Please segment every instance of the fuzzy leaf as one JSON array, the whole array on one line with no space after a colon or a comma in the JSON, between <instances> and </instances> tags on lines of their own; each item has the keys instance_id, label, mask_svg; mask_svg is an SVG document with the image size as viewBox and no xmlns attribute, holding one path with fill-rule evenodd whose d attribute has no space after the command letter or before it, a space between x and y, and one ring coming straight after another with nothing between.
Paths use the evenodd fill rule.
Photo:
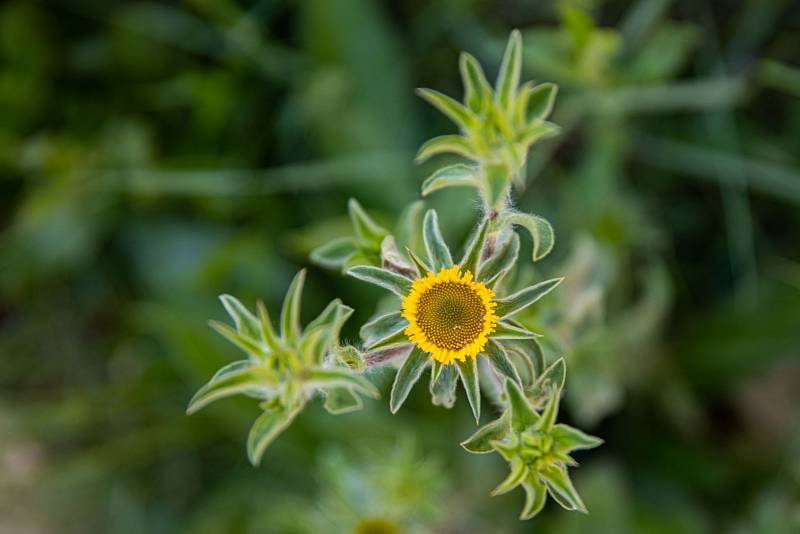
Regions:
<instances>
[{"instance_id":1,"label":"fuzzy leaf","mask_svg":"<svg viewBox=\"0 0 800 534\"><path fill-rule=\"evenodd\" d=\"M213 320L208 323L210 327L248 354L257 359L261 358L265 352L263 346L256 340L244 334L238 332L233 328L226 324Z\"/></svg>"},{"instance_id":2,"label":"fuzzy leaf","mask_svg":"<svg viewBox=\"0 0 800 534\"><path fill-rule=\"evenodd\" d=\"M461 443L462 447L469 452L476 454L483 454L493 452L494 448L491 443L502 440L511 430L510 421L507 411L502 416L478 429L471 437Z\"/></svg>"},{"instance_id":3,"label":"fuzzy leaf","mask_svg":"<svg viewBox=\"0 0 800 534\"><path fill-rule=\"evenodd\" d=\"M555 466L550 466L538 472L546 484L551 496L563 507L568 510L588 513L583 502L572 483L566 469Z\"/></svg>"},{"instance_id":4,"label":"fuzzy leaf","mask_svg":"<svg viewBox=\"0 0 800 534\"><path fill-rule=\"evenodd\" d=\"M496 314L502 319L507 318L521 311L534 303L551 291L563 281L562 277L541 282L535 285L527 287L511 295L496 300L497 304Z\"/></svg>"},{"instance_id":5,"label":"fuzzy leaf","mask_svg":"<svg viewBox=\"0 0 800 534\"><path fill-rule=\"evenodd\" d=\"M503 110L509 113L511 112L515 93L519 84L521 67L521 53L522 47L521 34L517 29L512 31L503 57L495 87L497 100Z\"/></svg>"},{"instance_id":6,"label":"fuzzy leaf","mask_svg":"<svg viewBox=\"0 0 800 534\"><path fill-rule=\"evenodd\" d=\"M483 191L485 196L484 200L487 205L493 208L500 210L506 203L508 196L512 179L512 173L507 164L501 161L499 162L485 162L482 168L485 185Z\"/></svg>"},{"instance_id":7,"label":"fuzzy leaf","mask_svg":"<svg viewBox=\"0 0 800 534\"><path fill-rule=\"evenodd\" d=\"M436 171L423 182L421 193L423 197L438 190L450 187L457 187L461 186L472 187L480 190L482 187L477 168L476 167L463 164L454 164L442 168Z\"/></svg>"},{"instance_id":8,"label":"fuzzy leaf","mask_svg":"<svg viewBox=\"0 0 800 534\"><path fill-rule=\"evenodd\" d=\"M348 369L344 368L314 368L306 371L306 386L323 389L339 387L346 387L365 395L374 398L379 398L380 394L376 387L365 377L354 373Z\"/></svg>"},{"instance_id":9,"label":"fuzzy leaf","mask_svg":"<svg viewBox=\"0 0 800 534\"><path fill-rule=\"evenodd\" d=\"M540 336L540 335L505 321L499 320L496 325L495 331L490 336L491 338L496 339L512 340L523 339L532 339Z\"/></svg>"},{"instance_id":10,"label":"fuzzy leaf","mask_svg":"<svg viewBox=\"0 0 800 534\"><path fill-rule=\"evenodd\" d=\"M397 239L398 246L403 249L422 252L424 245L422 241L422 225L425 203L420 199L409 204L404 208L399 216L395 234Z\"/></svg>"},{"instance_id":11,"label":"fuzzy leaf","mask_svg":"<svg viewBox=\"0 0 800 534\"><path fill-rule=\"evenodd\" d=\"M530 404L520 388L515 382L510 380L506 382L506 392L508 399L509 406L511 427L516 431L522 431L534 425L539 421L540 417Z\"/></svg>"},{"instance_id":12,"label":"fuzzy leaf","mask_svg":"<svg viewBox=\"0 0 800 534\"><path fill-rule=\"evenodd\" d=\"M503 348L497 342L490 340L487 344L485 352L495 370L503 376L521 385L521 381L519 375L516 369Z\"/></svg>"},{"instance_id":13,"label":"fuzzy leaf","mask_svg":"<svg viewBox=\"0 0 800 534\"><path fill-rule=\"evenodd\" d=\"M442 236L438 222L438 217L436 211L431 209L426 212L423 224L423 235L426 252L428 256L428 263L434 272L438 272L441 268L448 268L453 266L453 262L450 251Z\"/></svg>"},{"instance_id":14,"label":"fuzzy leaf","mask_svg":"<svg viewBox=\"0 0 800 534\"><path fill-rule=\"evenodd\" d=\"M351 345L347 345L345 346L337 347L334 353L336 362L347 367L357 373L363 372L366 368L366 363L362 354L357 348Z\"/></svg>"},{"instance_id":15,"label":"fuzzy leaf","mask_svg":"<svg viewBox=\"0 0 800 534\"><path fill-rule=\"evenodd\" d=\"M264 412L258 417L251 428L247 442L247 447L248 457L252 465L256 466L260 464L263 455L267 448L283 430L287 428L302 408L302 403L292 409L279 408Z\"/></svg>"},{"instance_id":16,"label":"fuzzy leaf","mask_svg":"<svg viewBox=\"0 0 800 534\"><path fill-rule=\"evenodd\" d=\"M519 238L516 233L512 233L509 239L502 243L498 250L487 260L480 266L478 278L486 284L492 284L511 269L515 264L518 258L520 245Z\"/></svg>"},{"instance_id":17,"label":"fuzzy leaf","mask_svg":"<svg viewBox=\"0 0 800 534\"><path fill-rule=\"evenodd\" d=\"M477 358L468 358L464 361L458 361L456 362L461 380L474 416L477 424L480 418L481 404L481 400L479 383L477 365Z\"/></svg>"},{"instance_id":18,"label":"fuzzy leaf","mask_svg":"<svg viewBox=\"0 0 800 534\"><path fill-rule=\"evenodd\" d=\"M533 244L533 261L538 261L547 255L553 248L555 241L553 230L550 224L543 218L533 215L522 213L513 213L507 218L507 223L524 227L528 231L531 236Z\"/></svg>"},{"instance_id":19,"label":"fuzzy leaf","mask_svg":"<svg viewBox=\"0 0 800 534\"><path fill-rule=\"evenodd\" d=\"M557 418L559 406L561 389L555 388L551 390L551 391L544 409L535 425L535 429L545 433L549 433L553 427Z\"/></svg>"},{"instance_id":20,"label":"fuzzy leaf","mask_svg":"<svg viewBox=\"0 0 800 534\"><path fill-rule=\"evenodd\" d=\"M392 338L403 331L408 325L408 321L402 317L399 311L380 316L363 325L360 330L360 335L365 345L368 349L380 344L388 339Z\"/></svg>"},{"instance_id":21,"label":"fuzzy leaf","mask_svg":"<svg viewBox=\"0 0 800 534\"><path fill-rule=\"evenodd\" d=\"M454 365L444 365L438 362L433 363L431 374L430 392L432 396L432 403L449 409L454 405L456 397L456 387L458 380L458 373ZM438 373L435 371L438 366Z\"/></svg>"},{"instance_id":22,"label":"fuzzy leaf","mask_svg":"<svg viewBox=\"0 0 800 534\"><path fill-rule=\"evenodd\" d=\"M423 352L415 346L396 374L394 382L391 390L390 401L390 411L395 414L405 401L411 389L419 379L425 366L429 359L427 354Z\"/></svg>"},{"instance_id":23,"label":"fuzzy leaf","mask_svg":"<svg viewBox=\"0 0 800 534\"><path fill-rule=\"evenodd\" d=\"M474 57L468 53L462 52L460 58L459 66L464 88L464 101L467 106L476 113L480 113L484 110L491 99L492 94L492 90L484 74L482 67Z\"/></svg>"},{"instance_id":24,"label":"fuzzy leaf","mask_svg":"<svg viewBox=\"0 0 800 534\"><path fill-rule=\"evenodd\" d=\"M388 230L384 229L372 220L366 213L356 199L350 198L348 202L348 209L350 218L359 240L372 246L372 248L378 248L385 236L389 234Z\"/></svg>"},{"instance_id":25,"label":"fuzzy leaf","mask_svg":"<svg viewBox=\"0 0 800 534\"><path fill-rule=\"evenodd\" d=\"M552 83L542 83L534 88L531 92L527 103L526 116L527 122L531 123L535 121L542 121L546 119L552 111L558 90L558 86Z\"/></svg>"},{"instance_id":26,"label":"fuzzy leaf","mask_svg":"<svg viewBox=\"0 0 800 534\"><path fill-rule=\"evenodd\" d=\"M480 159L467 139L459 135L444 135L432 138L421 146L415 158L416 163L423 162L435 155L446 153L450 153L458 155L468 159L475 160Z\"/></svg>"},{"instance_id":27,"label":"fuzzy leaf","mask_svg":"<svg viewBox=\"0 0 800 534\"><path fill-rule=\"evenodd\" d=\"M334 299L312 322L308 324L302 337L299 349L306 362L320 364L326 355L331 344L338 344L338 336L342 326L352 314L354 310L347 306L343 305L339 299Z\"/></svg>"},{"instance_id":28,"label":"fuzzy leaf","mask_svg":"<svg viewBox=\"0 0 800 534\"><path fill-rule=\"evenodd\" d=\"M259 339L261 336L261 329L258 321L254 315L236 298L227 294L219 295L220 300L231 318L233 319L238 332L254 339Z\"/></svg>"},{"instance_id":29,"label":"fuzzy leaf","mask_svg":"<svg viewBox=\"0 0 800 534\"><path fill-rule=\"evenodd\" d=\"M430 89L417 89L416 94L428 102L449 118L463 131L468 131L479 123L479 119L471 110L452 98L437 91Z\"/></svg>"},{"instance_id":30,"label":"fuzzy leaf","mask_svg":"<svg viewBox=\"0 0 800 534\"><path fill-rule=\"evenodd\" d=\"M545 505L547 492L546 486L532 473L522 485L526 493L525 505L519 519L526 520L532 518L540 512Z\"/></svg>"},{"instance_id":31,"label":"fuzzy leaf","mask_svg":"<svg viewBox=\"0 0 800 534\"><path fill-rule=\"evenodd\" d=\"M259 300L257 303L257 308L259 324L262 338L273 351L278 351L281 347L280 341L274 329L267 309L263 301Z\"/></svg>"},{"instance_id":32,"label":"fuzzy leaf","mask_svg":"<svg viewBox=\"0 0 800 534\"><path fill-rule=\"evenodd\" d=\"M222 368L210 381L200 388L190 401L186 411L189 416L212 402L222 398L242 393L257 392L274 385L270 380L271 376L261 367L252 366L246 367L237 361Z\"/></svg>"},{"instance_id":33,"label":"fuzzy leaf","mask_svg":"<svg viewBox=\"0 0 800 534\"><path fill-rule=\"evenodd\" d=\"M333 388L326 391L326 399L323 407L330 413L336 415L348 413L359 410L363 407L363 403L360 397L354 394L352 390L345 388Z\"/></svg>"},{"instance_id":34,"label":"fuzzy leaf","mask_svg":"<svg viewBox=\"0 0 800 534\"><path fill-rule=\"evenodd\" d=\"M475 277L477 274L477 268L484 245L488 225L488 221L483 220L478 227L465 251L464 257L461 259L460 267L462 271L472 273Z\"/></svg>"},{"instance_id":35,"label":"fuzzy leaf","mask_svg":"<svg viewBox=\"0 0 800 534\"><path fill-rule=\"evenodd\" d=\"M517 138L517 143L526 151L531 145L540 140L552 137L558 134L561 130L560 126L546 121L536 122L527 126L518 133Z\"/></svg>"},{"instance_id":36,"label":"fuzzy leaf","mask_svg":"<svg viewBox=\"0 0 800 534\"><path fill-rule=\"evenodd\" d=\"M392 292L401 297L405 296L411 290L411 281L407 278L401 275L378 267L370 266L355 266L347 270L346 274L361 280L384 288Z\"/></svg>"},{"instance_id":37,"label":"fuzzy leaf","mask_svg":"<svg viewBox=\"0 0 800 534\"><path fill-rule=\"evenodd\" d=\"M331 241L313 250L310 255L310 260L314 263L325 268L336 269L341 269L345 264L348 258L357 251L357 248L354 239L349 237L342 237Z\"/></svg>"},{"instance_id":38,"label":"fuzzy leaf","mask_svg":"<svg viewBox=\"0 0 800 534\"><path fill-rule=\"evenodd\" d=\"M281 324L281 334L284 341L288 343L292 343L299 337L301 332L300 321L300 303L306 272L304 268L296 274L289 287L283 303L280 320Z\"/></svg>"},{"instance_id":39,"label":"fuzzy leaf","mask_svg":"<svg viewBox=\"0 0 800 534\"><path fill-rule=\"evenodd\" d=\"M406 258L402 256L397 248L397 244L393 235L387 235L381 243L380 254L382 268L392 271L407 277L412 278L416 276L416 269L410 264Z\"/></svg>"},{"instance_id":40,"label":"fuzzy leaf","mask_svg":"<svg viewBox=\"0 0 800 534\"><path fill-rule=\"evenodd\" d=\"M544 402L550 397L550 392L554 389L563 389L566 379L566 364L564 358L559 358L544 370L527 392L529 397L536 400L536 402Z\"/></svg>"},{"instance_id":41,"label":"fuzzy leaf","mask_svg":"<svg viewBox=\"0 0 800 534\"><path fill-rule=\"evenodd\" d=\"M527 110L531 95L534 91L535 85L531 80L521 85L518 91L514 105L513 123L516 129L518 130L525 127L529 122L527 118Z\"/></svg>"},{"instance_id":42,"label":"fuzzy leaf","mask_svg":"<svg viewBox=\"0 0 800 534\"><path fill-rule=\"evenodd\" d=\"M510 472L507 478L496 487L491 493L492 496L502 495L512 490L523 482L528 477L530 470L520 458L513 458L510 464Z\"/></svg>"},{"instance_id":43,"label":"fuzzy leaf","mask_svg":"<svg viewBox=\"0 0 800 534\"><path fill-rule=\"evenodd\" d=\"M594 436L589 435L576 428L563 424L556 424L551 431L554 441L554 446L559 452L568 453L577 450L590 449L598 446L602 444L603 440Z\"/></svg>"}]
</instances>

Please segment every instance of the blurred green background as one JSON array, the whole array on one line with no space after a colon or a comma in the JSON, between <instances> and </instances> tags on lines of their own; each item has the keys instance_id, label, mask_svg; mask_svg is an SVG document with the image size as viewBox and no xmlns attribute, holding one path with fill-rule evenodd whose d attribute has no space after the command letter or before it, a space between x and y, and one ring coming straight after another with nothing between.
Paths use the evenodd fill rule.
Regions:
<instances>
[{"instance_id":1,"label":"blurred green background","mask_svg":"<svg viewBox=\"0 0 800 534\"><path fill-rule=\"evenodd\" d=\"M580 533L800 533L800 36L800 4L787 0L699 1L695 0L575 1L186 0L178 2L97 0L11 0L0 5L0 532L488 533L537 532ZM183 413L191 394L237 352L205 326L208 318L226 319L215 295L232 292L251 307L259 297L275 310L290 280L315 246L350 232L345 202L355 196L376 219L390 226L438 162L414 167L413 153L426 138L453 131L449 123L412 94L419 85L460 97L458 51L473 52L493 78L509 31L517 26L524 34L523 78L560 84L554 119L565 132L535 147L528 166L528 187L517 196L520 209L546 216L556 228L556 250L542 263L519 270L519 278L567 274L565 285L525 319L546 332L550 357L565 355L569 366L565 419L606 440L605 446L580 456L574 480L592 515L571 515L552 503L533 522L518 522L522 491L491 499L488 493L507 473L497 456L470 456L457 445L475 428L462 397L452 412L431 405L425 387L417 387L398 416L390 416L385 397L352 414L331 418L316 401L269 450L261 468L249 467L244 437L259 408L247 399L227 399L190 418ZM358 310L344 330L350 340L373 311L380 291L312 266L303 305L303 318L313 317L331 298L340 297ZM450 244L462 241L477 216L473 190L448 189L425 200L439 211ZM385 393L391 372L375 377Z\"/></svg>"}]
</instances>

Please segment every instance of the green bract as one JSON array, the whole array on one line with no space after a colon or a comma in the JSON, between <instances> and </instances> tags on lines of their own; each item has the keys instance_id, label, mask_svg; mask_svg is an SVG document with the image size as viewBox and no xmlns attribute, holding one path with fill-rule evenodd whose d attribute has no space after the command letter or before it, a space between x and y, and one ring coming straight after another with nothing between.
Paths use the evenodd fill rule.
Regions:
<instances>
[{"instance_id":1,"label":"green bract","mask_svg":"<svg viewBox=\"0 0 800 534\"><path fill-rule=\"evenodd\" d=\"M563 507L569 510L587 512L586 508L570 479L567 468L578 464L569 456L573 451L592 448L601 444L602 440L584 433L579 430L564 424L556 424L561 388L556 385L550 388L545 405L540 414L514 380L507 380L505 391L507 409L499 418L482 427L461 445L468 452L479 454L497 452L509 463L510 475L493 490L492 495L501 495L521 485L526 493L526 501L520 519L530 519L544 507L547 493Z\"/></svg>"},{"instance_id":2,"label":"green bract","mask_svg":"<svg viewBox=\"0 0 800 534\"><path fill-rule=\"evenodd\" d=\"M352 347L341 347L339 341L339 331L354 310L335 299L303 330L299 324L299 305L306 271L300 271L291 283L282 307L279 331L275 331L265 306L259 300L256 314L251 313L234 297L223 294L220 298L236 328L212 321L211 326L247 354L248 358L225 365L194 395L186 412L192 414L215 400L240 393L258 399L264 412L254 422L247 441L248 457L255 466L259 463L267 447L292 421L314 395L320 391L326 398L325 408L336 415L361 408L360 394L378 398L378 391L366 378L358 374L365 368L359 353Z\"/></svg>"}]
</instances>

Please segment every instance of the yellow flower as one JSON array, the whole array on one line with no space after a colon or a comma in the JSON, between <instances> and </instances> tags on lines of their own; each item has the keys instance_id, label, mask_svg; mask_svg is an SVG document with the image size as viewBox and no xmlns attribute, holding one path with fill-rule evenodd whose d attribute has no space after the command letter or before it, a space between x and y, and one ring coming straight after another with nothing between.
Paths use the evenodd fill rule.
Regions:
<instances>
[{"instance_id":1,"label":"yellow flower","mask_svg":"<svg viewBox=\"0 0 800 534\"><path fill-rule=\"evenodd\" d=\"M494 292L482 283L474 281L471 271L460 273L458 265L447 269L443 268L435 275L429 272L423 277L415 279L408 294L402 299L401 314L409 323L404 332L408 339L435 360L443 364L449 364L456 360L465 361L467 357L473 358L484 350L489 336L496 328L497 317L495 311Z\"/></svg>"}]
</instances>

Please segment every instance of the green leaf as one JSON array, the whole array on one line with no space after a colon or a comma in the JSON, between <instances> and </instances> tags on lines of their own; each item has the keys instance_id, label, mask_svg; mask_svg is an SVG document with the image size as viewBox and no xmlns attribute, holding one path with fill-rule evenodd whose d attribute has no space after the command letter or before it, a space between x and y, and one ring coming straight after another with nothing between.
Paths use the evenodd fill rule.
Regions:
<instances>
[{"instance_id":1,"label":"green leaf","mask_svg":"<svg viewBox=\"0 0 800 534\"><path fill-rule=\"evenodd\" d=\"M300 302L306 274L305 268L296 274L289 287L283 303L280 320L281 324L281 334L284 341L291 344L299 337L301 332L300 321Z\"/></svg>"},{"instance_id":2,"label":"green leaf","mask_svg":"<svg viewBox=\"0 0 800 534\"><path fill-rule=\"evenodd\" d=\"M528 476L530 472L529 468L525 464L520 458L513 458L510 464L510 472L506 479L497 486L491 493L492 496L496 496L504 494L512 490L522 483Z\"/></svg>"},{"instance_id":3,"label":"green leaf","mask_svg":"<svg viewBox=\"0 0 800 534\"><path fill-rule=\"evenodd\" d=\"M507 164L501 161L496 162L485 162L482 168L485 186L483 190L485 196L483 201L490 207L499 210L505 206L508 196L512 179L512 173Z\"/></svg>"},{"instance_id":4,"label":"green leaf","mask_svg":"<svg viewBox=\"0 0 800 534\"><path fill-rule=\"evenodd\" d=\"M432 396L432 404L442 406L449 409L454 405L456 397L456 387L458 380L458 373L455 365L444 365L439 362L434 361L432 368L431 375L430 392Z\"/></svg>"},{"instance_id":5,"label":"green leaf","mask_svg":"<svg viewBox=\"0 0 800 534\"><path fill-rule=\"evenodd\" d=\"M521 327L501 320L498 321L494 332L490 334L490 338L495 339L513 340L522 339L531 339L542 336Z\"/></svg>"},{"instance_id":6,"label":"green leaf","mask_svg":"<svg viewBox=\"0 0 800 534\"><path fill-rule=\"evenodd\" d=\"M244 334L239 333L233 328L226 324L213 320L208 323L210 327L244 351L258 360L265 355L264 347L256 340Z\"/></svg>"},{"instance_id":7,"label":"green leaf","mask_svg":"<svg viewBox=\"0 0 800 534\"><path fill-rule=\"evenodd\" d=\"M521 85L518 91L514 107L514 111L513 122L515 129L520 130L530 123L527 119L527 110L531 95L536 85L531 81L527 81Z\"/></svg>"},{"instance_id":8,"label":"green leaf","mask_svg":"<svg viewBox=\"0 0 800 534\"><path fill-rule=\"evenodd\" d=\"M336 415L348 413L359 410L363 407L363 403L360 397L354 394L352 390L345 388L333 388L326 391L326 399L323 407L331 414Z\"/></svg>"},{"instance_id":9,"label":"green leaf","mask_svg":"<svg viewBox=\"0 0 800 534\"><path fill-rule=\"evenodd\" d=\"M274 409L263 413L257 418L250 430L247 442L247 447L248 457L253 466L258 466L267 448L282 431L286 429L301 410L303 405L300 404L289 411L283 408Z\"/></svg>"},{"instance_id":10,"label":"green leaf","mask_svg":"<svg viewBox=\"0 0 800 534\"><path fill-rule=\"evenodd\" d=\"M504 412L504 414L497 419L480 428L470 437L461 443L462 447L469 452L476 454L483 454L493 452L494 449L491 443L502 440L511 430L509 419L508 412Z\"/></svg>"},{"instance_id":11,"label":"green leaf","mask_svg":"<svg viewBox=\"0 0 800 534\"><path fill-rule=\"evenodd\" d=\"M507 219L507 224L519 225L525 228L531 236L533 244L533 261L538 261L547 255L552 249L554 245L555 239L552 227L546 220L538 216L522 213L512 213Z\"/></svg>"},{"instance_id":12,"label":"green leaf","mask_svg":"<svg viewBox=\"0 0 800 534\"><path fill-rule=\"evenodd\" d=\"M334 352L336 361L340 364L345 366L357 373L363 372L366 368L366 363L362 354L357 348L351 345L337 347Z\"/></svg>"},{"instance_id":13,"label":"green leaf","mask_svg":"<svg viewBox=\"0 0 800 534\"><path fill-rule=\"evenodd\" d=\"M537 379L537 384L540 388L544 388L553 389L551 388L563 389L566 379L566 363L563 357L558 359L547 367Z\"/></svg>"},{"instance_id":14,"label":"green leaf","mask_svg":"<svg viewBox=\"0 0 800 534\"><path fill-rule=\"evenodd\" d=\"M428 257L428 264L431 266L434 273L438 272L441 268L449 268L453 266L453 262L450 251L443 238L438 223L438 217L436 211L431 209L426 213L423 224L423 234L425 247Z\"/></svg>"},{"instance_id":15,"label":"green leaf","mask_svg":"<svg viewBox=\"0 0 800 534\"><path fill-rule=\"evenodd\" d=\"M388 230L384 229L372 220L366 213L356 199L350 198L348 202L348 209L351 221L354 227L356 234L361 242L368 243L373 248L379 248L384 237L389 234Z\"/></svg>"},{"instance_id":16,"label":"green leaf","mask_svg":"<svg viewBox=\"0 0 800 534\"><path fill-rule=\"evenodd\" d=\"M419 277L423 277L432 270L425 264L423 260L418 257L414 252L409 249L406 250L408 254L415 266L417 270Z\"/></svg>"},{"instance_id":17,"label":"green leaf","mask_svg":"<svg viewBox=\"0 0 800 534\"><path fill-rule=\"evenodd\" d=\"M437 91L430 89L417 89L415 93L435 107L454 122L463 131L468 131L474 127L479 123L478 117L470 110L452 98Z\"/></svg>"},{"instance_id":18,"label":"green leaf","mask_svg":"<svg viewBox=\"0 0 800 534\"><path fill-rule=\"evenodd\" d=\"M550 432L557 418L560 398L561 389L553 388L551 391L544 409L535 425L536 430L546 433Z\"/></svg>"},{"instance_id":19,"label":"green leaf","mask_svg":"<svg viewBox=\"0 0 800 534\"><path fill-rule=\"evenodd\" d=\"M421 146L415 158L416 163L422 163L433 156L445 153L450 153L458 155L468 159L477 161L479 156L467 139L459 135L445 135L432 138Z\"/></svg>"},{"instance_id":20,"label":"green leaf","mask_svg":"<svg viewBox=\"0 0 800 534\"><path fill-rule=\"evenodd\" d=\"M465 361L456 361L460 377L476 422L480 420L481 400L477 366L477 358L473 357L467 357Z\"/></svg>"},{"instance_id":21,"label":"green leaf","mask_svg":"<svg viewBox=\"0 0 800 534\"><path fill-rule=\"evenodd\" d=\"M378 267L370 266L355 266L347 270L346 274L366 282L379 286L392 292L401 297L408 294L411 288L411 281L407 278L401 275Z\"/></svg>"},{"instance_id":22,"label":"green leaf","mask_svg":"<svg viewBox=\"0 0 800 534\"><path fill-rule=\"evenodd\" d=\"M497 280L514 266L518 258L520 245L519 238L516 233L512 232L509 238L502 243L492 256L483 263L479 269L478 279L489 285L493 284Z\"/></svg>"},{"instance_id":23,"label":"green leaf","mask_svg":"<svg viewBox=\"0 0 800 534\"><path fill-rule=\"evenodd\" d=\"M279 351L281 347L280 341L274 330L268 311L263 301L259 300L257 303L257 308L259 324L261 331L261 337L270 348L274 351Z\"/></svg>"},{"instance_id":24,"label":"green leaf","mask_svg":"<svg viewBox=\"0 0 800 534\"><path fill-rule=\"evenodd\" d=\"M354 310L348 306L343 305L339 299L335 299L322 311L318 317L308 324L301 340L299 348L305 362L312 364L321 364L332 344L338 345L338 336L342 326L352 314Z\"/></svg>"},{"instance_id":25,"label":"green leaf","mask_svg":"<svg viewBox=\"0 0 800 534\"><path fill-rule=\"evenodd\" d=\"M305 372L306 386L316 388L324 389L340 387L346 387L365 395L374 398L379 398L380 394L376 387L363 375L356 374L352 371L346 368L312 368Z\"/></svg>"},{"instance_id":26,"label":"green leaf","mask_svg":"<svg viewBox=\"0 0 800 534\"><path fill-rule=\"evenodd\" d=\"M482 67L474 57L468 53L462 51L459 63L460 71L464 88L464 102L471 110L479 114L487 107L491 100L492 90L484 74Z\"/></svg>"},{"instance_id":27,"label":"green leaf","mask_svg":"<svg viewBox=\"0 0 800 534\"><path fill-rule=\"evenodd\" d=\"M540 477L544 480L551 495L561 506L568 510L588 513L582 500L573 485L565 469L557 466L549 466L539 472Z\"/></svg>"},{"instance_id":28,"label":"green leaf","mask_svg":"<svg viewBox=\"0 0 800 534\"><path fill-rule=\"evenodd\" d=\"M506 382L506 392L508 399L510 415L510 423L513 430L520 432L534 425L539 421L540 417L530 404L520 388L514 381L510 380Z\"/></svg>"},{"instance_id":29,"label":"green leaf","mask_svg":"<svg viewBox=\"0 0 800 534\"><path fill-rule=\"evenodd\" d=\"M568 453L577 450L591 449L602 444L603 440L597 437L589 435L578 429L564 424L556 424L552 429L551 434L554 440L554 446L559 452Z\"/></svg>"},{"instance_id":30,"label":"green leaf","mask_svg":"<svg viewBox=\"0 0 800 534\"><path fill-rule=\"evenodd\" d=\"M314 263L325 268L336 269L341 269L345 264L348 258L357 251L357 248L354 239L350 237L342 237L331 241L313 250L310 255L310 260Z\"/></svg>"},{"instance_id":31,"label":"green leaf","mask_svg":"<svg viewBox=\"0 0 800 534\"><path fill-rule=\"evenodd\" d=\"M337 298L331 301L315 319L308 323L306 329L316 328L322 326L330 326L334 327L341 326L352 314L354 310L350 307L343 304L341 300Z\"/></svg>"},{"instance_id":32,"label":"green leaf","mask_svg":"<svg viewBox=\"0 0 800 534\"><path fill-rule=\"evenodd\" d=\"M515 29L511 33L503 58L497 80L495 86L496 98L503 110L509 113L511 112L515 93L519 84L521 67L521 56L522 44L521 35L519 31Z\"/></svg>"},{"instance_id":33,"label":"green leaf","mask_svg":"<svg viewBox=\"0 0 800 534\"><path fill-rule=\"evenodd\" d=\"M472 187L480 190L482 186L479 176L477 167L461 164L455 164L441 168L435 172L423 182L421 193L423 197L438 190L450 187L457 187L461 186Z\"/></svg>"},{"instance_id":34,"label":"green leaf","mask_svg":"<svg viewBox=\"0 0 800 534\"><path fill-rule=\"evenodd\" d=\"M380 316L363 325L360 330L360 335L366 348L369 349L387 340L392 338L403 331L408 325L408 321L402 317L399 311Z\"/></svg>"},{"instance_id":35,"label":"green leaf","mask_svg":"<svg viewBox=\"0 0 800 534\"><path fill-rule=\"evenodd\" d=\"M394 382L391 390L390 401L390 411L395 414L405 401L411 389L419 379L425 366L429 359L428 355L415 346L396 374Z\"/></svg>"},{"instance_id":36,"label":"green leaf","mask_svg":"<svg viewBox=\"0 0 800 534\"><path fill-rule=\"evenodd\" d=\"M411 265L405 257L401 255L398 249L393 235L387 235L381 243L380 254L382 268L386 269L411 278L416 277L416 269Z\"/></svg>"},{"instance_id":37,"label":"green leaf","mask_svg":"<svg viewBox=\"0 0 800 534\"><path fill-rule=\"evenodd\" d=\"M485 352L495 370L503 376L520 384L521 382L519 375L516 369L503 348L496 342L490 339L487 344Z\"/></svg>"},{"instance_id":38,"label":"green leaf","mask_svg":"<svg viewBox=\"0 0 800 534\"><path fill-rule=\"evenodd\" d=\"M259 392L278 385L271 380L277 379L272 376L263 367L255 366L244 367L239 361L222 368L211 380L198 390L189 403L186 411L188 415L195 413L215 400L242 393Z\"/></svg>"},{"instance_id":39,"label":"green leaf","mask_svg":"<svg viewBox=\"0 0 800 534\"><path fill-rule=\"evenodd\" d=\"M525 504L519 519L526 520L532 518L540 512L543 508L546 500L547 490L544 484L541 483L536 475L532 474L522 484L526 494Z\"/></svg>"},{"instance_id":40,"label":"green leaf","mask_svg":"<svg viewBox=\"0 0 800 534\"><path fill-rule=\"evenodd\" d=\"M497 304L496 313L499 318L504 319L518 313L538 300L551 291L563 281L562 277L541 282L533 286L527 287L511 295L496 300Z\"/></svg>"},{"instance_id":41,"label":"green leaf","mask_svg":"<svg viewBox=\"0 0 800 534\"><path fill-rule=\"evenodd\" d=\"M461 271L472 273L477 278L477 268L484 246L488 223L485 218L480 224L469 243L460 264Z\"/></svg>"},{"instance_id":42,"label":"green leaf","mask_svg":"<svg viewBox=\"0 0 800 534\"><path fill-rule=\"evenodd\" d=\"M232 296L227 294L222 294L219 298L229 315L233 319L238 332L254 339L259 339L261 336L261 329L257 319L239 300Z\"/></svg>"},{"instance_id":43,"label":"green leaf","mask_svg":"<svg viewBox=\"0 0 800 534\"><path fill-rule=\"evenodd\" d=\"M418 251L422 251L424 247L422 240L422 225L425 204L423 200L418 200L407 205L402 211L398 219L396 230L397 243L399 247L407 250Z\"/></svg>"},{"instance_id":44,"label":"green leaf","mask_svg":"<svg viewBox=\"0 0 800 534\"><path fill-rule=\"evenodd\" d=\"M553 109L558 90L558 86L552 83L542 83L534 88L531 92L527 104L527 108L525 114L528 123L545 120L549 116Z\"/></svg>"},{"instance_id":45,"label":"green leaf","mask_svg":"<svg viewBox=\"0 0 800 534\"><path fill-rule=\"evenodd\" d=\"M523 150L527 150L531 145L540 140L552 137L558 134L561 130L560 126L549 122L543 121L528 125L519 132L517 136L517 143Z\"/></svg>"}]
</instances>

